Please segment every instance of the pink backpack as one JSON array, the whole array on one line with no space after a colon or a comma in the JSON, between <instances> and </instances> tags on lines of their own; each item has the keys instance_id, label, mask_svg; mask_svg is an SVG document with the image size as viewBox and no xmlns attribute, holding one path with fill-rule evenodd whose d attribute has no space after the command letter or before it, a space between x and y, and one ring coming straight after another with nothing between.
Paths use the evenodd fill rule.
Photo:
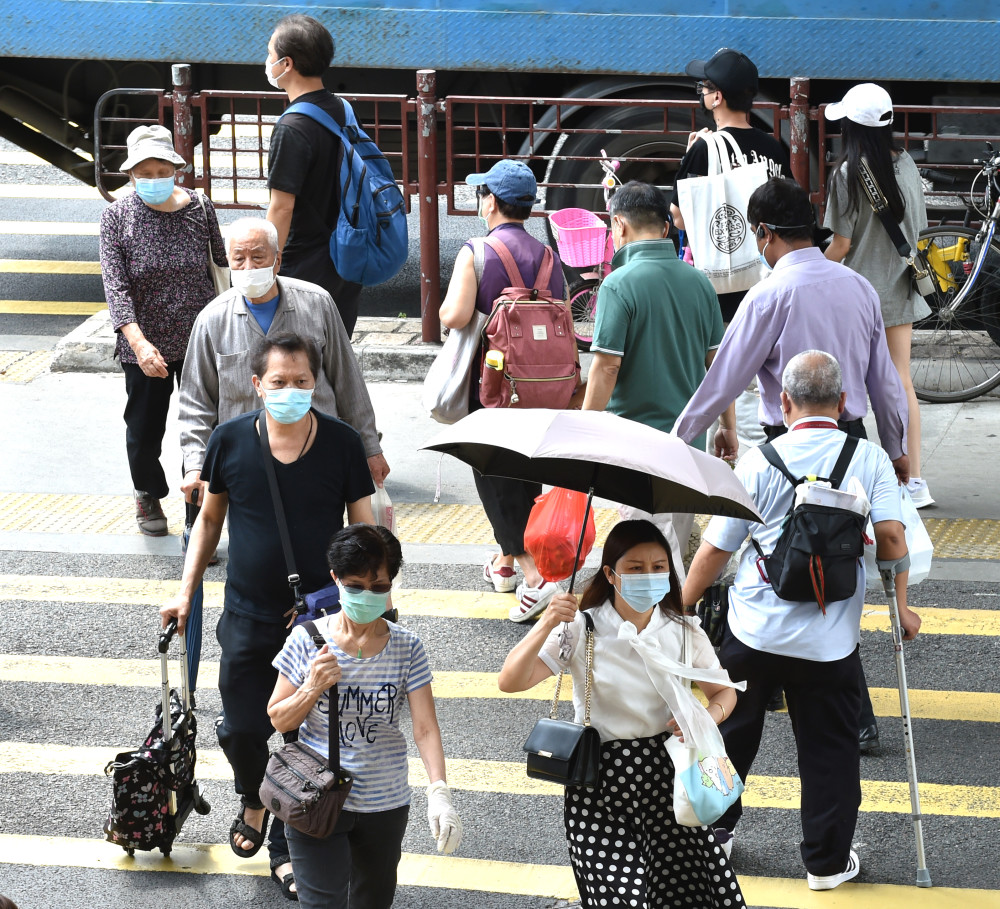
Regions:
<instances>
[{"instance_id":1,"label":"pink backpack","mask_svg":"<svg viewBox=\"0 0 1000 909\"><path fill-rule=\"evenodd\" d=\"M479 398L485 407L508 407L566 409L579 382L580 370L571 314L563 302L554 299L548 289L554 265L554 254L547 246L533 287L526 284L510 251L499 238L492 236L484 240L498 255L511 283L494 302L493 310L482 332L484 354ZM502 369L491 368L485 355L493 350L503 355Z\"/></svg>"}]
</instances>

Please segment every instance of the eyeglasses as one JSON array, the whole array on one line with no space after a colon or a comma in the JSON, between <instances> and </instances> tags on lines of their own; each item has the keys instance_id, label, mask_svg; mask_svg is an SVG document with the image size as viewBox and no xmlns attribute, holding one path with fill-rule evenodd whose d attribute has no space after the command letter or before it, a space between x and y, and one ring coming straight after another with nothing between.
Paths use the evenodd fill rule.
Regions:
<instances>
[{"instance_id":1,"label":"eyeglasses","mask_svg":"<svg viewBox=\"0 0 1000 909\"><path fill-rule=\"evenodd\" d=\"M718 90L712 83L701 81L695 82L695 90L696 94L700 95L707 91L708 92L714 92Z\"/></svg>"}]
</instances>

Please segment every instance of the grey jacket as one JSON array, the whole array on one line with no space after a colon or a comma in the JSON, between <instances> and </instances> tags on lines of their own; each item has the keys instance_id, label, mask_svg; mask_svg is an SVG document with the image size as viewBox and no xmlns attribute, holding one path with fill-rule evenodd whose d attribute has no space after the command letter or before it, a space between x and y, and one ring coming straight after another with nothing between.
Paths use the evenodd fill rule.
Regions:
<instances>
[{"instance_id":1,"label":"grey jacket","mask_svg":"<svg viewBox=\"0 0 1000 909\"><path fill-rule=\"evenodd\" d=\"M264 334L240 293L232 288L204 308L195 321L184 362L179 395L180 438L185 472L202 468L207 441L216 425L244 413L261 408L261 401L252 387L251 351ZM312 404L318 411L344 420L360 433L367 458L381 452L372 405L347 333L332 298L320 286L294 278L277 278L281 299L268 334L290 330L315 341L320 349L322 365Z\"/></svg>"}]
</instances>

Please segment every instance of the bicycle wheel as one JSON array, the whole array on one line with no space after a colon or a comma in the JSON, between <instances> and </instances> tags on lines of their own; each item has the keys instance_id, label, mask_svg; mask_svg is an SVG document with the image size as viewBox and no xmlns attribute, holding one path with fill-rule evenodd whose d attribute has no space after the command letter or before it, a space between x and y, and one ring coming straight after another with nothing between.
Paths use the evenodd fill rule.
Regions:
<instances>
[{"instance_id":1,"label":"bicycle wheel","mask_svg":"<svg viewBox=\"0 0 1000 909\"><path fill-rule=\"evenodd\" d=\"M940 226L922 230L918 243L927 258L938 290L925 298L932 311L930 316L914 324L911 352L911 375L917 398L932 403L943 403L968 401L1000 385L1000 247L992 243L978 279L959 307L952 309L951 304L968 279L979 252L975 231L964 227Z\"/></svg>"},{"instance_id":2,"label":"bicycle wheel","mask_svg":"<svg viewBox=\"0 0 1000 909\"><path fill-rule=\"evenodd\" d=\"M578 346L580 351L589 351L593 337L594 325L600 279L590 278L581 281L571 286L569 306L574 324L574 331Z\"/></svg>"}]
</instances>

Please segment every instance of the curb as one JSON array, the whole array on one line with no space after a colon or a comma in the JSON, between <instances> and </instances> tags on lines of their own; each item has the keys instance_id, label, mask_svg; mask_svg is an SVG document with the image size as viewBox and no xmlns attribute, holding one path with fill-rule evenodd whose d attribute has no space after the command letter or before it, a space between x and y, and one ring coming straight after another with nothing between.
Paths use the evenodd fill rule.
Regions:
<instances>
[{"instance_id":1,"label":"curb","mask_svg":"<svg viewBox=\"0 0 1000 909\"><path fill-rule=\"evenodd\" d=\"M441 345L422 342L420 338L420 319L364 318L358 320L352 345L366 382L422 382ZM57 343L49 369L54 373L121 373L121 367L114 358L116 336L111 327L109 313L105 309L90 317Z\"/></svg>"}]
</instances>

